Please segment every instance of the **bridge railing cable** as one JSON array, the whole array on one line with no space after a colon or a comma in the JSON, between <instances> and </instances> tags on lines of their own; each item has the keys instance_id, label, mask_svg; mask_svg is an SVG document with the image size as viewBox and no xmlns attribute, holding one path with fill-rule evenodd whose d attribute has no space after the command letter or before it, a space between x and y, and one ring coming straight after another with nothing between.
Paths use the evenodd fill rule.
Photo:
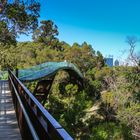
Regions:
<instances>
[{"instance_id":1,"label":"bridge railing cable","mask_svg":"<svg viewBox=\"0 0 140 140\"><path fill-rule=\"evenodd\" d=\"M38 101L15 75L9 70L9 83L13 99L13 101L15 108L18 122L22 137L24 138L22 139L33 139L38 140L36 139L44 140L48 139L49 140L71 140L73 139L65 130L51 115Z\"/></svg>"}]
</instances>

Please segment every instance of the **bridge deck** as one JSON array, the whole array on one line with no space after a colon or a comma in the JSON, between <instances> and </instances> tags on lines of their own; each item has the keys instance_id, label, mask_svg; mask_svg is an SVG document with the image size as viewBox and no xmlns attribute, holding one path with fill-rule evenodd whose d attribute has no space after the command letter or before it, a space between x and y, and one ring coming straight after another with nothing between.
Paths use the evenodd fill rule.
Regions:
<instances>
[{"instance_id":1,"label":"bridge deck","mask_svg":"<svg viewBox=\"0 0 140 140\"><path fill-rule=\"evenodd\" d=\"M8 81L0 81L0 140L21 140L21 137L18 126L15 112L13 104L12 99L11 93L10 93L8 85Z\"/></svg>"}]
</instances>

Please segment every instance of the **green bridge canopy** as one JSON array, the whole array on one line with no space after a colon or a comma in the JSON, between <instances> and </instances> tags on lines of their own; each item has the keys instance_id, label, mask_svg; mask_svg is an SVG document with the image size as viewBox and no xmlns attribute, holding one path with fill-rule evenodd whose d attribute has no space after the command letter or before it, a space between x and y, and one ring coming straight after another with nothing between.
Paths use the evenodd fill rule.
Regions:
<instances>
[{"instance_id":1,"label":"green bridge canopy","mask_svg":"<svg viewBox=\"0 0 140 140\"><path fill-rule=\"evenodd\" d=\"M45 62L47 63L43 63L32 67L31 68L19 70L18 76L21 81L32 81L40 79L46 77L50 77L56 74L59 70L63 70L67 71L70 75L72 74L75 78L79 79L83 79L83 76L79 69L73 64L72 63L64 62Z\"/></svg>"}]
</instances>

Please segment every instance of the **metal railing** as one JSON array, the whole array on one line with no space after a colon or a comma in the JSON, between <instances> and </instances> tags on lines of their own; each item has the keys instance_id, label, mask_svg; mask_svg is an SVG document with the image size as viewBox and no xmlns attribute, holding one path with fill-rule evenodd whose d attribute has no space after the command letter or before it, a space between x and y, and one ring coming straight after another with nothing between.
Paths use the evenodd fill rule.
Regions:
<instances>
[{"instance_id":1,"label":"metal railing","mask_svg":"<svg viewBox=\"0 0 140 140\"><path fill-rule=\"evenodd\" d=\"M36 140L40 139L41 140L73 140L73 139L64 129L51 115L38 101L23 84L9 69L9 85L12 95L14 105L16 113L19 126L21 134L23 139L28 139L32 140L32 139Z\"/></svg>"}]
</instances>

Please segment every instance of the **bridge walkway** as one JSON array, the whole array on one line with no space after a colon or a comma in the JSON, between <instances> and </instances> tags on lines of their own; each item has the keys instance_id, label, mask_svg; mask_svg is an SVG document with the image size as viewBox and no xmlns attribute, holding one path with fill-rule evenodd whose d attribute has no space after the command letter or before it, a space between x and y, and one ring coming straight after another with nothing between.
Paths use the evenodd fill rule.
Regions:
<instances>
[{"instance_id":1,"label":"bridge walkway","mask_svg":"<svg viewBox=\"0 0 140 140\"><path fill-rule=\"evenodd\" d=\"M20 132L17 121L13 103L11 94L9 88L8 81L0 81L0 140L20 140L22 139L20 133Z\"/></svg>"}]
</instances>

